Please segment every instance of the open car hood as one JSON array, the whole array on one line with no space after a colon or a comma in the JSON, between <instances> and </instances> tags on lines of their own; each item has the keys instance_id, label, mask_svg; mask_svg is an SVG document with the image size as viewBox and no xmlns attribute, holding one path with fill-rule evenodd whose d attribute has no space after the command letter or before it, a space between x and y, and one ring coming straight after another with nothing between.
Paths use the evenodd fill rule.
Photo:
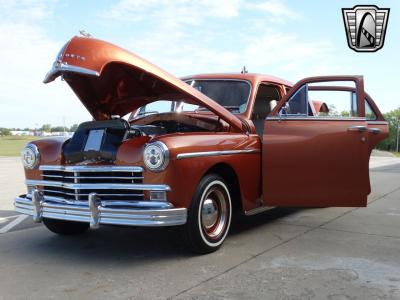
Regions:
<instances>
[{"instance_id":1,"label":"open car hood","mask_svg":"<svg viewBox=\"0 0 400 300\"><path fill-rule=\"evenodd\" d=\"M53 66L44 79L44 83L50 82L61 75L73 90L91 114L95 120L103 120L110 119L112 115L123 116L148 103L160 100L184 100L189 103L196 104L207 108L229 124L237 131L246 131L245 126L241 120L219 104L174 76L138 56L112 44L96 39L84 37L73 37L60 51Z\"/></svg>"}]
</instances>

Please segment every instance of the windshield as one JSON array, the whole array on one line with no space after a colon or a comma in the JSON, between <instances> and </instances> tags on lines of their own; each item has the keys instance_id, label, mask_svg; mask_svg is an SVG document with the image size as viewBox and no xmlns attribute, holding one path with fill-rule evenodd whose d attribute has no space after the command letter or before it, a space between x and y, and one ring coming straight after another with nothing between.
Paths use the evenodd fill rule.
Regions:
<instances>
[{"instance_id":1,"label":"windshield","mask_svg":"<svg viewBox=\"0 0 400 300\"><path fill-rule=\"evenodd\" d=\"M222 79L206 79L196 80L193 79L187 80L185 82L195 88L233 113L242 113L246 111L248 101L250 94L250 83L246 81ZM206 108L193 104L168 100L160 100L147 104L139 109L137 115L142 115L153 114L177 111L197 111L206 110Z\"/></svg>"},{"instance_id":2,"label":"windshield","mask_svg":"<svg viewBox=\"0 0 400 300\"><path fill-rule=\"evenodd\" d=\"M201 92L221 105L230 110L234 113L241 113L246 110L247 104L250 94L250 84L246 81L217 79L213 80L207 79L202 79L200 80L187 80L186 83L187 83Z\"/></svg>"}]
</instances>

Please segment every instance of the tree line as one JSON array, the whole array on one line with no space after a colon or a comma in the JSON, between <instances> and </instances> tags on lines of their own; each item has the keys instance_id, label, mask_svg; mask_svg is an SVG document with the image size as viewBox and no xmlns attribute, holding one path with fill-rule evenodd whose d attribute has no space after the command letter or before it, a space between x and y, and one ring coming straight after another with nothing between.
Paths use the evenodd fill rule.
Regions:
<instances>
[{"instance_id":1,"label":"tree line","mask_svg":"<svg viewBox=\"0 0 400 300\"><path fill-rule=\"evenodd\" d=\"M387 113L383 114L386 121L388 121L389 125L389 137L379 143L376 148L383 150L390 151L400 151L397 148L398 143L400 148L400 141L397 140L400 139L399 135L400 121L400 107L398 108Z\"/></svg>"},{"instance_id":2,"label":"tree line","mask_svg":"<svg viewBox=\"0 0 400 300\"><path fill-rule=\"evenodd\" d=\"M4 128L0 127L0 136L6 136L11 135L11 131L29 131L36 132L34 131L53 132L65 132L63 131L70 132L75 132L79 124L75 124L69 127L65 126L51 126L51 124L44 124L39 128Z\"/></svg>"},{"instance_id":3,"label":"tree line","mask_svg":"<svg viewBox=\"0 0 400 300\"><path fill-rule=\"evenodd\" d=\"M400 144L400 141L398 142L399 136L400 116L400 107L396 109L384 114L384 118L389 124L389 137L379 143L376 148L379 149L389 151L398 151L397 146L398 143ZM49 124L43 124L42 127L33 129L31 128L26 128L22 129L18 128L0 128L0 136L11 135L11 130L28 131L34 131L57 132L62 132L64 131L75 132L79 124L75 124L70 127L58 126L54 126L54 127ZM339 114L346 117L349 112L343 112ZM332 111L334 111L335 107L331 107Z\"/></svg>"}]
</instances>

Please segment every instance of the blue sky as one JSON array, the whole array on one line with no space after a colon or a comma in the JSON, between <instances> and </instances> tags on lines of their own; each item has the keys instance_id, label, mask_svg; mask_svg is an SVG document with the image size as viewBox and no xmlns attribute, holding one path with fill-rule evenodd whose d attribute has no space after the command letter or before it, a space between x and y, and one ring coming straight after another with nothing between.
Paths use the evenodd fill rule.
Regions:
<instances>
[{"instance_id":1,"label":"blue sky","mask_svg":"<svg viewBox=\"0 0 400 300\"><path fill-rule=\"evenodd\" d=\"M306 76L341 74L360 74L365 76L365 87L384 113L400 106L400 96L397 92L399 74L400 24L400 1L373 1L367 2L345 1L318 1L262 0L256 1L234 0L205 1L183 0L176 1L158 0L80 1L33 0L0 1L0 127L33 127L48 123L55 125L71 125L91 118L64 81L57 81L47 85L42 84L42 79L52 63L56 54L63 44L80 30L84 29L95 37L115 43L144 57L177 76L207 72L239 72L244 64L250 72L272 74L294 82ZM341 7L351 7L357 4L373 4L391 9L384 48L376 53L356 53L348 48L341 13Z\"/></svg>"}]
</instances>

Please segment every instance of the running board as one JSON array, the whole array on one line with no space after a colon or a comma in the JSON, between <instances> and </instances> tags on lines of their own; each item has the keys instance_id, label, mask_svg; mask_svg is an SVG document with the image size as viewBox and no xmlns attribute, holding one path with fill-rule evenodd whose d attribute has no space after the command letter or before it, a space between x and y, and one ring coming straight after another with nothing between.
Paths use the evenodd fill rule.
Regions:
<instances>
[{"instance_id":1,"label":"running board","mask_svg":"<svg viewBox=\"0 0 400 300\"><path fill-rule=\"evenodd\" d=\"M260 206L262 207L258 207L254 209L247 211L245 211L245 215L248 216L250 216L258 214L275 208L276 207L270 207Z\"/></svg>"}]
</instances>

